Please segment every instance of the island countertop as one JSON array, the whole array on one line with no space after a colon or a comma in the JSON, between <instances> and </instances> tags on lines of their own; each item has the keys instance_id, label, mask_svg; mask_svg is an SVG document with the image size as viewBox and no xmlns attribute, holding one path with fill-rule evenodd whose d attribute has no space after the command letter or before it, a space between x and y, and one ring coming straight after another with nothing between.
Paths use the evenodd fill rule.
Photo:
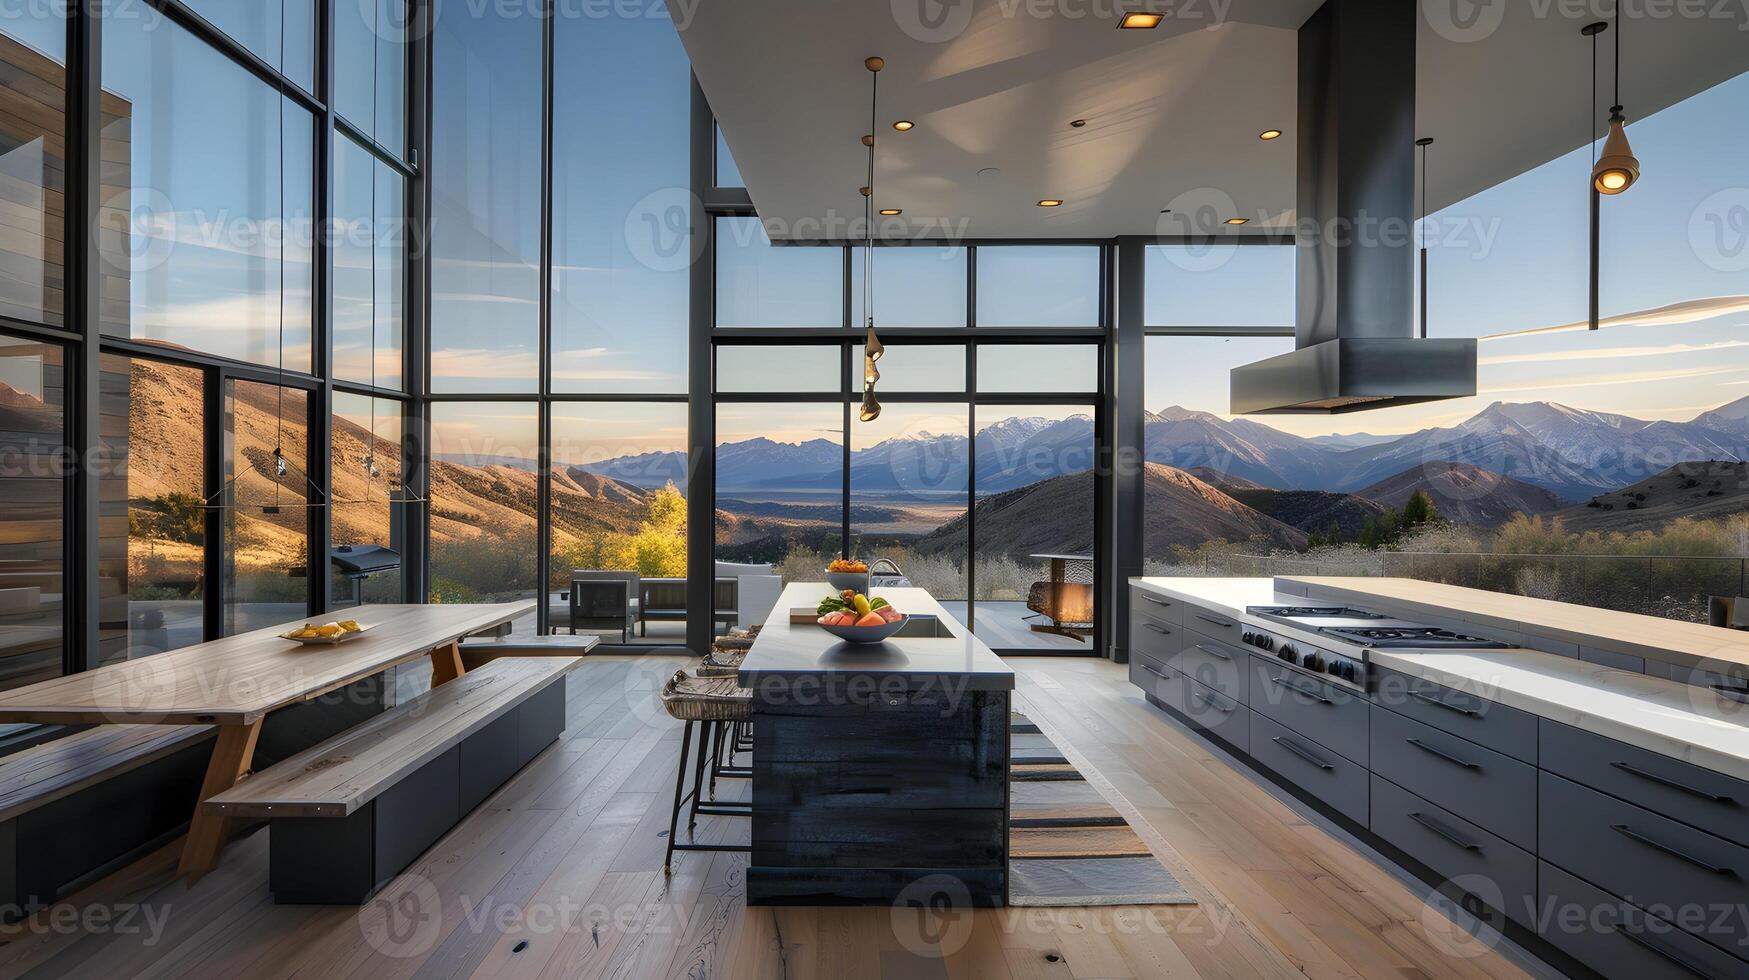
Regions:
<instances>
[{"instance_id":1,"label":"island countertop","mask_svg":"<svg viewBox=\"0 0 1749 980\"><path fill-rule=\"evenodd\" d=\"M739 670L739 683L753 689L764 683L866 677L879 682L898 681L910 686L948 682L957 690L1008 691L1015 687L1015 673L966 627L950 616L926 590L919 588L874 588L870 596L884 598L903 614L936 616L951 637L897 637L872 646L845 643L811 622L805 625L789 623L791 609L814 609L823 598L836 592L828 583L793 583L786 587Z\"/></svg>"}]
</instances>

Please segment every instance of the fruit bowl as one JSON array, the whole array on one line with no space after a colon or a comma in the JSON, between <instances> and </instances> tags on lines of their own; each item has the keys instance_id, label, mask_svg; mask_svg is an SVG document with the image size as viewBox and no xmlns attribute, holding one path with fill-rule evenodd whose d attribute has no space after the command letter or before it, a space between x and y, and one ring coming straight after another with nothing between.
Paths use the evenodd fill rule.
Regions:
<instances>
[{"instance_id":1,"label":"fruit bowl","mask_svg":"<svg viewBox=\"0 0 1749 980\"><path fill-rule=\"evenodd\" d=\"M860 593L868 593L870 584L870 573L866 570L859 572L837 572L826 570L825 575L826 579L833 589L839 592L848 590Z\"/></svg>"},{"instance_id":2,"label":"fruit bowl","mask_svg":"<svg viewBox=\"0 0 1749 980\"><path fill-rule=\"evenodd\" d=\"M373 628L375 624L369 624L350 630L344 630L340 633L326 636L308 636L300 635L301 630L294 630L286 633L278 634L280 638L310 646L337 645L351 640L367 632Z\"/></svg>"},{"instance_id":3,"label":"fruit bowl","mask_svg":"<svg viewBox=\"0 0 1749 980\"><path fill-rule=\"evenodd\" d=\"M822 629L846 642L854 644L868 644L879 643L891 637L904 627L908 617L902 616L898 619L878 625L864 626L838 626L821 624Z\"/></svg>"}]
</instances>

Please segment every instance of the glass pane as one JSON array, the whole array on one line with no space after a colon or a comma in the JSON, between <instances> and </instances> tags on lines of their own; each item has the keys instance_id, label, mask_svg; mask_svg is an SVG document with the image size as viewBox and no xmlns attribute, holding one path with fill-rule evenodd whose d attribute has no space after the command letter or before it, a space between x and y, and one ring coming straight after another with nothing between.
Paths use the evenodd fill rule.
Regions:
<instances>
[{"instance_id":1,"label":"glass pane","mask_svg":"<svg viewBox=\"0 0 1749 980\"><path fill-rule=\"evenodd\" d=\"M1205 246L1149 246L1146 251L1144 317L1149 326L1294 326L1296 316L1296 254L1293 246L1236 245L1229 243L1217 243Z\"/></svg>"},{"instance_id":2,"label":"glass pane","mask_svg":"<svg viewBox=\"0 0 1749 980\"><path fill-rule=\"evenodd\" d=\"M549 624L554 632L593 632L607 642L620 642L634 626L639 641L685 644L684 589L687 564L686 517L687 406L681 403L555 404L552 409L552 556L549 577ZM579 608L574 622L569 587L574 576L583 579L628 579L627 590L604 597L590 595L591 606ZM595 600L607 601L612 608L606 617ZM602 572L631 573L603 577ZM640 600L634 608L625 600Z\"/></svg>"},{"instance_id":3,"label":"glass pane","mask_svg":"<svg viewBox=\"0 0 1749 980\"><path fill-rule=\"evenodd\" d=\"M343 137L336 142L334 184L335 234L331 251L333 271L333 371L336 378L387 388L402 388L402 354L406 264L405 178L351 140Z\"/></svg>"},{"instance_id":4,"label":"glass pane","mask_svg":"<svg viewBox=\"0 0 1749 980\"><path fill-rule=\"evenodd\" d=\"M97 232L103 261L103 332L263 364L278 364L282 348L286 369L308 372L311 366L313 118L205 43L162 17L104 17L103 22L103 208Z\"/></svg>"},{"instance_id":5,"label":"glass pane","mask_svg":"<svg viewBox=\"0 0 1749 980\"><path fill-rule=\"evenodd\" d=\"M334 0L335 110L382 145L400 155L405 151L406 136L407 72L405 37L410 8L405 0Z\"/></svg>"},{"instance_id":6,"label":"glass pane","mask_svg":"<svg viewBox=\"0 0 1749 980\"><path fill-rule=\"evenodd\" d=\"M715 184L719 187L744 187L744 181L724 138L720 126L715 131Z\"/></svg>"},{"instance_id":7,"label":"glass pane","mask_svg":"<svg viewBox=\"0 0 1749 980\"><path fill-rule=\"evenodd\" d=\"M308 91L314 91L315 8L317 0L186 0L186 5L267 63L281 71L296 84ZM335 0L336 10L343 10L358 0ZM151 29L158 29L157 16L154 12L149 19ZM147 10L142 4L137 10Z\"/></svg>"},{"instance_id":8,"label":"glass pane","mask_svg":"<svg viewBox=\"0 0 1749 980\"><path fill-rule=\"evenodd\" d=\"M1098 370L1099 352L1093 345L980 345L977 354L977 385L980 392L1022 393L1033 392L1088 393L1097 391L1099 384Z\"/></svg>"},{"instance_id":9,"label":"glass pane","mask_svg":"<svg viewBox=\"0 0 1749 980\"><path fill-rule=\"evenodd\" d=\"M433 142L430 169L432 204L431 387L444 392L532 392L538 390L540 276L543 17L470 17L466 5L446 5L437 20L432 40Z\"/></svg>"},{"instance_id":10,"label":"glass pane","mask_svg":"<svg viewBox=\"0 0 1749 980\"><path fill-rule=\"evenodd\" d=\"M100 485L103 539L100 576L104 581L101 661L105 663L136 658L201 642L204 630L206 518L204 483L205 408L203 371L195 368L103 354L100 379L103 440L111 462Z\"/></svg>"},{"instance_id":11,"label":"glass pane","mask_svg":"<svg viewBox=\"0 0 1749 980\"><path fill-rule=\"evenodd\" d=\"M1100 254L1097 246L988 246L977 249L977 323L982 326L1009 327L1088 327L1100 325Z\"/></svg>"},{"instance_id":12,"label":"glass pane","mask_svg":"<svg viewBox=\"0 0 1749 980\"><path fill-rule=\"evenodd\" d=\"M722 345L716 348L716 391L728 393L790 392L795 393L836 393L842 391L842 348L837 346L795 346L773 345L740 346Z\"/></svg>"},{"instance_id":13,"label":"glass pane","mask_svg":"<svg viewBox=\"0 0 1749 980\"><path fill-rule=\"evenodd\" d=\"M64 180L65 24L54 5L26 5L26 10L0 26L0 95L8 106L0 139L0 278L0 315L55 325L63 324L65 277L62 243L65 217L63 198Z\"/></svg>"},{"instance_id":14,"label":"glass pane","mask_svg":"<svg viewBox=\"0 0 1749 980\"><path fill-rule=\"evenodd\" d=\"M851 555L871 563L883 557L894 561L913 582L944 602L963 601L967 596L964 520L967 509L969 408L963 404L886 403L878 420L866 423L853 419L851 431ZM961 616L963 606L949 605L949 611Z\"/></svg>"},{"instance_id":15,"label":"glass pane","mask_svg":"<svg viewBox=\"0 0 1749 980\"><path fill-rule=\"evenodd\" d=\"M62 349L56 346L0 334L0 388L6 396L6 424L0 428L0 458L7 464L0 478L0 648L0 688L17 687L62 674L64 597L63 562L65 479L65 410L66 380ZM114 630L121 611L112 599L99 605L102 625Z\"/></svg>"},{"instance_id":16,"label":"glass pane","mask_svg":"<svg viewBox=\"0 0 1749 980\"><path fill-rule=\"evenodd\" d=\"M274 385L234 380L226 383L223 424L225 496L224 524L225 636L292 622L306 616L308 601L308 530L310 521L306 392ZM281 475L275 456L276 446L282 451L285 472Z\"/></svg>"},{"instance_id":17,"label":"glass pane","mask_svg":"<svg viewBox=\"0 0 1749 980\"><path fill-rule=\"evenodd\" d=\"M811 327L834 328L843 326L844 250L834 247L772 246L758 217L717 218L716 265L716 326L721 327Z\"/></svg>"},{"instance_id":18,"label":"glass pane","mask_svg":"<svg viewBox=\"0 0 1749 980\"><path fill-rule=\"evenodd\" d=\"M538 415L535 403L468 403L438 403L431 405L430 544L431 599L435 602L500 602L536 596L539 560L536 539ZM516 634L533 633L536 618L532 612L514 623Z\"/></svg>"},{"instance_id":19,"label":"glass pane","mask_svg":"<svg viewBox=\"0 0 1749 980\"><path fill-rule=\"evenodd\" d=\"M915 393L960 392L966 391L966 347L962 345L916 344L906 343L902 339L882 342L886 350L876 366L881 376L876 391ZM863 344L855 344L852 353L852 379L860 393L864 352Z\"/></svg>"},{"instance_id":20,"label":"glass pane","mask_svg":"<svg viewBox=\"0 0 1749 980\"><path fill-rule=\"evenodd\" d=\"M771 564L786 583L823 581L825 564L841 554L843 543L844 417L842 404L719 404L717 414L717 467L715 556L718 562Z\"/></svg>"},{"instance_id":21,"label":"glass pane","mask_svg":"<svg viewBox=\"0 0 1749 980\"><path fill-rule=\"evenodd\" d=\"M967 250L962 247L876 247L874 258L876 327L966 327ZM864 248L854 247L851 251L851 280L852 326L862 327L866 324L863 302Z\"/></svg>"},{"instance_id":22,"label":"glass pane","mask_svg":"<svg viewBox=\"0 0 1749 980\"><path fill-rule=\"evenodd\" d=\"M975 632L992 648L1084 651L1090 648L1094 608L1094 428L1090 407L1070 406L979 406L977 410L975 548ZM964 547L965 527L955 528L957 547Z\"/></svg>"},{"instance_id":23,"label":"glass pane","mask_svg":"<svg viewBox=\"0 0 1749 980\"><path fill-rule=\"evenodd\" d=\"M670 19L663 17L560 17L556 22L555 87L566 94L564 108L554 119L553 389L567 392L677 393L686 391L688 357L689 273L693 260L689 141L691 85L689 62Z\"/></svg>"},{"instance_id":24,"label":"glass pane","mask_svg":"<svg viewBox=\"0 0 1749 980\"><path fill-rule=\"evenodd\" d=\"M339 558L332 570L331 608L371 603L398 603L403 601L401 557L405 550L405 505L398 503L405 495L402 486L402 404L396 401L336 391L333 396L331 484L331 542ZM377 549L386 549L393 554L381 554Z\"/></svg>"}]
</instances>

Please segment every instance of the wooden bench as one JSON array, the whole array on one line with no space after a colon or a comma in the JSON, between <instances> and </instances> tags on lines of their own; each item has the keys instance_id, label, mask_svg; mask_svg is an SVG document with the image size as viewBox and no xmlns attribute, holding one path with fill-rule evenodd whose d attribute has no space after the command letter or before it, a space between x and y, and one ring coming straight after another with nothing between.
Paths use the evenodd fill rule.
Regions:
<instances>
[{"instance_id":1,"label":"wooden bench","mask_svg":"<svg viewBox=\"0 0 1749 980\"><path fill-rule=\"evenodd\" d=\"M462 663L470 671L502 657L545 657L586 656L602 643L596 635L562 635L506 637L471 637L461 641L460 648Z\"/></svg>"},{"instance_id":2,"label":"wooden bench","mask_svg":"<svg viewBox=\"0 0 1749 980\"><path fill-rule=\"evenodd\" d=\"M206 813L228 818L270 819L269 889L278 903L361 905L560 735L565 725L565 675L582 661L575 657L515 658L495 660L257 774L205 802Z\"/></svg>"},{"instance_id":3,"label":"wooden bench","mask_svg":"<svg viewBox=\"0 0 1749 980\"><path fill-rule=\"evenodd\" d=\"M8 918L34 911L180 833L194 807L211 749L212 727L120 724L92 727L0 758L0 908Z\"/></svg>"}]
</instances>

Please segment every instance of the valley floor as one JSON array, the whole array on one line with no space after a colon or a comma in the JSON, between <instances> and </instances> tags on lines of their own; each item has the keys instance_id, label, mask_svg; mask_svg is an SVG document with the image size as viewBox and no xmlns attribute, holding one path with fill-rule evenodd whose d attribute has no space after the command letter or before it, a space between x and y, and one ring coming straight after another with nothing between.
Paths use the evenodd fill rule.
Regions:
<instances>
[{"instance_id":1,"label":"valley floor","mask_svg":"<svg viewBox=\"0 0 1749 980\"><path fill-rule=\"evenodd\" d=\"M1087 773L1109 782L1140 819L1138 830L1199 900L1199 906L985 911L924 921L919 913L876 909L750 909L742 901L745 854L678 854L672 879L660 872L681 729L656 704L655 689L676 657L591 656L570 680L567 733L362 910L274 905L267 890L267 834L259 829L231 843L219 868L190 887L171 879L179 844L170 845L48 912L0 929L0 976L400 977L975 978L1517 976L1517 967L1458 933L1394 878L1233 770L1143 701L1120 666L1096 659L1016 658L1019 703ZM703 840L746 840L744 819L704 816L697 831ZM723 782L725 794L745 794L745 783Z\"/></svg>"}]
</instances>

